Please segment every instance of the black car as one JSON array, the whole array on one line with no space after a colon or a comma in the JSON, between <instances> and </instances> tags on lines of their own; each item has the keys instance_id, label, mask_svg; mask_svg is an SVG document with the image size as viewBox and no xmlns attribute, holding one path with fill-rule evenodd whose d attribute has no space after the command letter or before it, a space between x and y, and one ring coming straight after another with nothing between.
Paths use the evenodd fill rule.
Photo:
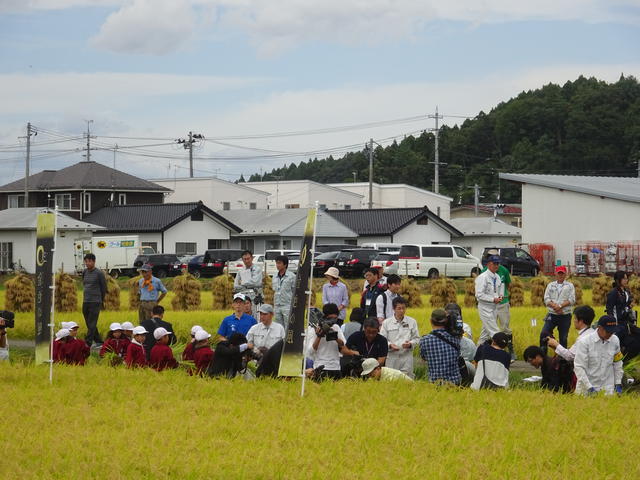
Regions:
<instances>
[{"instance_id":1,"label":"black car","mask_svg":"<svg viewBox=\"0 0 640 480\"><path fill-rule=\"evenodd\" d=\"M334 266L338 268L342 277L362 277L365 269L371 267L372 260L376 257L379 252L378 250L370 249L346 249L341 251Z\"/></svg>"},{"instance_id":2,"label":"black car","mask_svg":"<svg viewBox=\"0 0 640 480\"><path fill-rule=\"evenodd\" d=\"M328 268L336 266L335 264L337 259L341 252L339 251L328 252L322 253L316 256L313 262L313 275L316 277L322 277Z\"/></svg>"},{"instance_id":3,"label":"black car","mask_svg":"<svg viewBox=\"0 0 640 480\"><path fill-rule=\"evenodd\" d=\"M540 264L528 253L521 248L513 247L488 247L484 249L482 257L482 265L486 266L488 254L487 252L491 250L498 250L501 261L501 264L507 268L512 275L527 276L536 276L540 270Z\"/></svg>"},{"instance_id":4,"label":"black car","mask_svg":"<svg viewBox=\"0 0 640 480\"><path fill-rule=\"evenodd\" d=\"M134 268L139 269L142 265L147 264L151 266L153 276L160 278L164 278L168 276L174 276L180 274L180 269L174 267L181 264L180 260L176 254L148 254L146 255L138 255L134 261Z\"/></svg>"},{"instance_id":5,"label":"black car","mask_svg":"<svg viewBox=\"0 0 640 480\"><path fill-rule=\"evenodd\" d=\"M180 263L174 265L173 269L176 275L180 274L182 270L186 270L197 278L201 277L200 276L200 265L205 255L189 255L179 258Z\"/></svg>"},{"instance_id":6,"label":"black car","mask_svg":"<svg viewBox=\"0 0 640 480\"><path fill-rule=\"evenodd\" d=\"M206 251L199 264L197 263L189 263L189 270L195 277L210 277L220 275L224 272L225 267L227 267L229 262L235 262L241 257L243 250L241 249L212 249Z\"/></svg>"}]
</instances>

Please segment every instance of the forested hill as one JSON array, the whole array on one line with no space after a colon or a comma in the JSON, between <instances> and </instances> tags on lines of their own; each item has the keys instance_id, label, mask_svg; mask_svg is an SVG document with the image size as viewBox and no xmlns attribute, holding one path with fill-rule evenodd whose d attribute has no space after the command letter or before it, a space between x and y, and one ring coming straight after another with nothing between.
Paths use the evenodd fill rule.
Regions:
<instances>
[{"instance_id":1,"label":"forested hill","mask_svg":"<svg viewBox=\"0 0 640 480\"><path fill-rule=\"evenodd\" d=\"M484 202L495 202L498 189L498 172L636 176L640 154L640 85L634 77L622 77L615 83L611 84L592 78L581 77L562 86L549 84L537 90L524 92L509 101L499 104L488 113L480 112L475 118L453 127L441 127L439 139L440 161L448 164L440 168L440 192L453 197L455 201L472 202L474 183L480 184ZM404 183L428 189L433 187L434 134L429 132L416 137L410 136L385 148L375 149L374 181L381 183ZM368 181L368 159L364 150L347 154L341 158L314 159L298 164L291 164L264 174L262 180L268 180L278 176L285 180L310 179L323 183L353 181L352 172L356 171L358 181ZM517 202L520 198L520 188L500 181L501 202ZM259 181L262 177L257 174L250 176L250 181Z\"/></svg>"}]
</instances>

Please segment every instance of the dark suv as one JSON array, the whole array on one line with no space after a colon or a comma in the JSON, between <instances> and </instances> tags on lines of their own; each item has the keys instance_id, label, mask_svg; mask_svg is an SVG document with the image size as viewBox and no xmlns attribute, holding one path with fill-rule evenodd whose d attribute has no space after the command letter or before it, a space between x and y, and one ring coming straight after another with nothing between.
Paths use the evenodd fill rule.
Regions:
<instances>
[{"instance_id":1,"label":"dark suv","mask_svg":"<svg viewBox=\"0 0 640 480\"><path fill-rule=\"evenodd\" d=\"M210 277L220 275L224 272L224 268L227 267L229 262L235 262L241 257L243 250L241 249L212 249L206 251L200 263L189 263L189 272L198 277Z\"/></svg>"},{"instance_id":2,"label":"dark suv","mask_svg":"<svg viewBox=\"0 0 640 480\"><path fill-rule=\"evenodd\" d=\"M338 268L342 277L362 277L365 269L371 267L372 260L376 257L379 252L378 250L370 249L346 249L341 251L340 255L338 256L334 266Z\"/></svg>"},{"instance_id":3,"label":"dark suv","mask_svg":"<svg viewBox=\"0 0 640 480\"><path fill-rule=\"evenodd\" d=\"M488 247L484 249L482 257L482 263L483 267L486 266L488 253L489 250L498 250L501 261L501 264L507 268L511 274L523 276L536 276L540 270L540 265L533 257L521 248L513 247Z\"/></svg>"},{"instance_id":4,"label":"dark suv","mask_svg":"<svg viewBox=\"0 0 640 480\"><path fill-rule=\"evenodd\" d=\"M134 261L134 266L137 270L144 264L149 264L152 268L152 274L158 278L164 278L168 276L174 276L180 273L180 270L175 268L176 265L180 265L181 263L176 254L150 254L146 255L138 255Z\"/></svg>"},{"instance_id":5,"label":"dark suv","mask_svg":"<svg viewBox=\"0 0 640 480\"><path fill-rule=\"evenodd\" d=\"M341 252L339 251L328 252L322 253L316 256L313 262L313 273L314 277L322 277L328 268L336 266L335 264Z\"/></svg>"}]
</instances>

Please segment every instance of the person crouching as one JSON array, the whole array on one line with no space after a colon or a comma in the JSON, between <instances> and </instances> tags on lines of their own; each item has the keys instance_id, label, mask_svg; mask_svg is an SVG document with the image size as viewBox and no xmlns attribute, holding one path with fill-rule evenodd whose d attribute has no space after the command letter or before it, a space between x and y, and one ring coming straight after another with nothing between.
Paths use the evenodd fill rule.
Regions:
<instances>
[{"instance_id":1,"label":"person crouching","mask_svg":"<svg viewBox=\"0 0 640 480\"><path fill-rule=\"evenodd\" d=\"M174 357L172 349L168 345L170 341L172 332L168 331L163 327L159 327L154 330L153 335L156 341L155 345L152 347L150 355L150 366L158 371L177 368L178 364Z\"/></svg>"},{"instance_id":2,"label":"person crouching","mask_svg":"<svg viewBox=\"0 0 640 480\"><path fill-rule=\"evenodd\" d=\"M107 335L107 337L100 350L99 356L102 358L108 353L115 355L112 364L116 364L121 363L126 353L128 346L131 342L124 334L124 332L120 323L115 322L110 324L110 329Z\"/></svg>"},{"instance_id":3,"label":"person crouching","mask_svg":"<svg viewBox=\"0 0 640 480\"><path fill-rule=\"evenodd\" d=\"M142 367L146 367L147 365L146 355L144 347L144 343L147 331L143 326L138 326L133 329L133 341L129 344L125 358L125 363L129 368Z\"/></svg>"},{"instance_id":4,"label":"person crouching","mask_svg":"<svg viewBox=\"0 0 640 480\"><path fill-rule=\"evenodd\" d=\"M195 333L194 356L194 361L197 375L202 375L207 369L213 358L214 354L210 346L210 339L211 335L202 328Z\"/></svg>"}]
</instances>

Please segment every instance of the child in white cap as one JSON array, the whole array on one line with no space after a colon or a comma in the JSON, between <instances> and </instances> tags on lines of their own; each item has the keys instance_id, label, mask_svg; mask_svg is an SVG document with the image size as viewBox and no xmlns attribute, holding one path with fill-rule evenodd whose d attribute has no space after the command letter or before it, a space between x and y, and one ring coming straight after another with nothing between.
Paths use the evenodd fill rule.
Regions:
<instances>
[{"instance_id":1,"label":"child in white cap","mask_svg":"<svg viewBox=\"0 0 640 480\"><path fill-rule=\"evenodd\" d=\"M150 366L158 371L170 368L177 368L178 364L174 357L172 349L168 345L170 341L172 332L168 331L163 327L159 327L154 330L153 334L156 341L155 345L152 347L150 355Z\"/></svg>"},{"instance_id":2,"label":"child in white cap","mask_svg":"<svg viewBox=\"0 0 640 480\"><path fill-rule=\"evenodd\" d=\"M146 355L144 347L144 343L145 337L148 332L143 326L138 326L133 329L133 339L129 345L125 357L125 363L129 368L140 367L146 367L147 365Z\"/></svg>"},{"instance_id":3,"label":"child in white cap","mask_svg":"<svg viewBox=\"0 0 640 480\"><path fill-rule=\"evenodd\" d=\"M100 350L100 357L103 357L108 352L112 353L123 359L128 347L131 342L124 334L123 328L120 323L115 322L111 324L107 337Z\"/></svg>"},{"instance_id":4,"label":"child in white cap","mask_svg":"<svg viewBox=\"0 0 640 480\"><path fill-rule=\"evenodd\" d=\"M182 360L187 361L194 361L194 349L196 341L195 336L196 332L203 329L198 325L194 325L191 329L191 341L185 348L182 354Z\"/></svg>"},{"instance_id":5,"label":"child in white cap","mask_svg":"<svg viewBox=\"0 0 640 480\"><path fill-rule=\"evenodd\" d=\"M62 328L55 333L55 339L53 345L52 355L54 363L65 363L65 349L68 342L71 339L69 330L66 328ZM64 321L63 324L67 324Z\"/></svg>"},{"instance_id":6,"label":"child in white cap","mask_svg":"<svg viewBox=\"0 0 640 480\"><path fill-rule=\"evenodd\" d=\"M214 355L209 343L211 335L203 329L201 329L195 333L195 338L196 342L194 348L194 360L197 374L202 375L207 369L212 360Z\"/></svg>"},{"instance_id":7,"label":"child in white cap","mask_svg":"<svg viewBox=\"0 0 640 480\"><path fill-rule=\"evenodd\" d=\"M127 321L128 322L123 322L121 325L123 330L124 336L128 338L130 342L131 341L133 340L133 332L134 326L131 322Z\"/></svg>"}]
</instances>

